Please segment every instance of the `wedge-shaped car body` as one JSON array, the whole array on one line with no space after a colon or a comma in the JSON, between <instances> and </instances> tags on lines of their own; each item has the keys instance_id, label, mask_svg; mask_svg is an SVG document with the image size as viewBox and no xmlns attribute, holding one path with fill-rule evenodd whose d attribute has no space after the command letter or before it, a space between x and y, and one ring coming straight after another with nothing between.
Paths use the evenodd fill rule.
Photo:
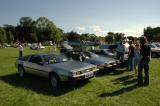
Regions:
<instances>
[{"instance_id":1,"label":"wedge-shaped car body","mask_svg":"<svg viewBox=\"0 0 160 106\"><path fill-rule=\"evenodd\" d=\"M116 64L119 65L121 63L120 60L116 59L116 52L113 53L106 49L100 49L99 50L95 50L91 51L94 52L94 53L99 55L102 56L106 57L111 58L118 63ZM128 55L124 54L124 61L127 61L127 56Z\"/></svg>"},{"instance_id":2,"label":"wedge-shaped car body","mask_svg":"<svg viewBox=\"0 0 160 106\"><path fill-rule=\"evenodd\" d=\"M92 64L97 65L99 69L108 68L112 68L116 66L117 64L116 60L108 57L101 56L91 52L83 52L75 51L71 53L70 52L70 57L71 55L72 59L82 61L86 63L88 63Z\"/></svg>"},{"instance_id":3,"label":"wedge-shaped car body","mask_svg":"<svg viewBox=\"0 0 160 106\"><path fill-rule=\"evenodd\" d=\"M18 59L17 58L16 65L18 69L19 74L21 77L24 76L25 73L28 73L44 77L49 78L51 83L52 87L55 88L58 86L60 81L76 80L85 79L89 79L93 77L94 77L95 72L99 70L98 69L96 65L94 65L87 63L72 60L68 60L65 56L61 55L51 54L36 54L32 55L28 55Z\"/></svg>"}]
</instances>

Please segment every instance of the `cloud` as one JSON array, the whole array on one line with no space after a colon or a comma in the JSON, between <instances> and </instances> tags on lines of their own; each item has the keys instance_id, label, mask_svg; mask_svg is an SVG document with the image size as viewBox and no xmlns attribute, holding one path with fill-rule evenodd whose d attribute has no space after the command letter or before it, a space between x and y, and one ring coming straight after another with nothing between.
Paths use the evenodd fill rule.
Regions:
<instances>
[{"instance_id":1,"label":"cloud","mask_svg":"<svg viewBox=\"0 0 160 106\"><path fill-rule=\"evenodd\" d=\"M126 28L126 29L121 28L117 30L112 30L114 29L110 30L107 30L103 27L99 25L88 25L86 26L79 26L75 27L75 31L80 34L85 33L92 33L97 35L98 36L102 36L102 37L106 36L108 32L120 33L124 33L126 35L124 36L129 36L140 37L143 33L143 32L142 28L137 26L138 27L133 28L135 27L130 28Z\"/></svg>"},{"instance_id":2,"label":"cloud","mask_svg":"<svg viewBox=\"0 0 160 106\"><path fill-rule=\"evenodd\" d=\"M142 29L144 28L140 28L136 27L138 28L133 28L123 29L115 32L118 32L126 34L124 35L126 36L130 36L139 37L143 34L143 30Z\"/></svg>"},{"instance_id":3,"label":"cloud","mask_svg":"<svg viewBox=\"0 0 160 106\"><path fill-rule=\"evenodd\" d=\"M74 29L80 34L85 33L86 29L87 28L80 26L78 26Z\"/></svg>"},{"instance_id":4,"label":"cloud","mask_svg":"<svg viewBox=\"0 0 160 106\"><path fill-rule=\"evenodd\" d=\"M90 31L98 36L105 36L106 35L108 31L105 30L105 29L98 25L93 25L88 27Z\"/></svg>"}]
</instances>

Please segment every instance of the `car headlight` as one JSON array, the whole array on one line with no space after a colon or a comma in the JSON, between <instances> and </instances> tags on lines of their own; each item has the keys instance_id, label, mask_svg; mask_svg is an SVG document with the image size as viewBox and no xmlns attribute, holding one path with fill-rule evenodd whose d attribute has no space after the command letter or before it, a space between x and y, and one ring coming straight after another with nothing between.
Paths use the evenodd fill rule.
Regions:
<instances>
[{"instance_id":1,"label":"car headlight","mask_svg":"<svg viewBox=\"0 0 160 106\"><path fill-rule=\"evenodd\" d=\"M100 68L105 67L105 64L99 64L98 67Z\"/></svg>"},{"instance_id":2,"label":"car headlight","mask_svg":"<svg viewBox=\"0 0 160 106\"><path fill-rule=\"evenodd\" d=\"M98 67L94 67L93 69L92 67L92 71L97 71L98 69Z\"/></svg>"},{"instance_id":3,"label":"car headlight","mask_svg":"<svg viewBox=\"0 0 160 106\"><path fill-rule=\"evenodd\" d=\"M79 71L75 72L75 75L78 75L82 74L82 71Z\"/></svg>"}]
</instances>

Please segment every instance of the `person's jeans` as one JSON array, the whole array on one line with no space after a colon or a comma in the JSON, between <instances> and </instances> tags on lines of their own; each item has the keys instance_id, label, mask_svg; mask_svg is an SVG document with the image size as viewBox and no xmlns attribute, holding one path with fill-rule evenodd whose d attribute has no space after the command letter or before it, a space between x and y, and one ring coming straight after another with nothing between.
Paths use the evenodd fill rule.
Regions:
<instances>
[{"instance_id":1,"label":"person's jeans","mask_svg":"<svg viewBox=\"0 0 160 106\"><path fill-rule=\"evenodd\" d=\"M134 63L133 61L134 65L134 70L137 70L138 65L140 61L140 57L134 57L134 61L133 59Z\"/></svg>"},{"instance_id":2,"label":"person's jeans","mask_svg":"<svg viewBox=\"0 0 160 106\"><path fill-rule=\"evenodd\" d=\"M22 57L22 51L19 51L19 57Z\"/></svg>"},{"instance_id":3,"label":"person's jeans","mask_svg":"<svg viewBox=\"0 0 160 106\"><path fill-rule=\"evenodd\" d=\"M141 84L148 85L149 85L149 61L145 61L143 60L139 63L138 68L138 85L143 85ZM144 68L145 79L144 77L144 82L143 84L143 79L142 72Z\"/></svg>"},{"instance_id":4,"label":"person's jeans","mask_svg":"<svg viewBox=\"0 0 160 106\"><path fill-rule=\"evenodd\" d=\"M134 60L133 62L133 57L129 57L128 59L128 63L127 70L133 70L133 68L134 62L133 64Z\"/></svg>"}]
</instances>

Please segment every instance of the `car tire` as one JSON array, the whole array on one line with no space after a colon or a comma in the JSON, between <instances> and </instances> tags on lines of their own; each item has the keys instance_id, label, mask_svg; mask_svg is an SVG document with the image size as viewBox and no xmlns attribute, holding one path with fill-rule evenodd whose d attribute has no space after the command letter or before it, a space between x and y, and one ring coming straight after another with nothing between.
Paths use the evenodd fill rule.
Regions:
<instances>
[{"instance_id":1,"label":"car tire","mask_svg":"<svg viewBox=\"0 0 160 106\"><path fill-rule=\"evenodd\" d=\"M155 53L151 53L151 57L154 58L158 55Z\"/></svg>"},{"instance_id":2,"label":"car tire","mask_svg":"<svg viewBox=\"0 0 160 106\"><path fill-rule=\"evenodd\" d=\"M18 69L18 73L20 77L24 77L25 71L23 67L24 66L19 66Z\"/></svg>"},{"instance_id":3,"label":"car tire","mask_svg":"<svg viewBox=\"0 0 160 106\"><path fill-rule=\"evenodd\" d=\"M50 78L50 82L51 86L53 89L57 89L59 87L60 83L59 77L55 74L51 74Z\"/></svg>"}]
</instances>

